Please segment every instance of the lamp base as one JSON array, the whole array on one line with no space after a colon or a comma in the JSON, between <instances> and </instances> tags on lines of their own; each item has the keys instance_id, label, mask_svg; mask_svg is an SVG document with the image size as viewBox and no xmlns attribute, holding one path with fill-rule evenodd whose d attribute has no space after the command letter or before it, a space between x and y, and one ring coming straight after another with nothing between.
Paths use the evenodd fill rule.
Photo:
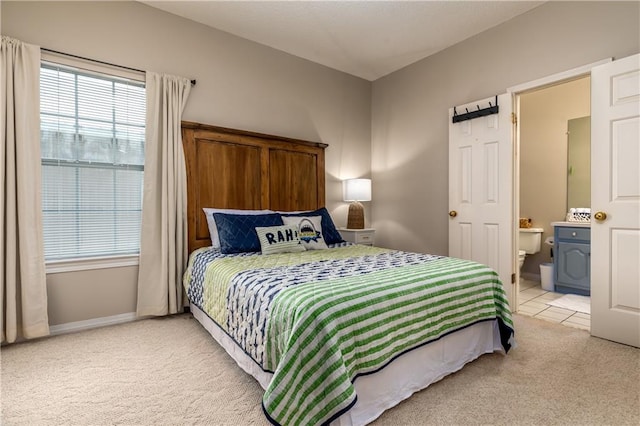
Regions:
<instances>
[{"instance_id":1,"label":"lamp base","mask_svg":"<svg viewBox=\"0 0 640 426\"><path fill-rule=\"evenodd\" d=\"M364 209L363 205L359 202L355 201L350 204L349 207L347 222L347 229L364 229Z\"/></svg>"}]
</instances>

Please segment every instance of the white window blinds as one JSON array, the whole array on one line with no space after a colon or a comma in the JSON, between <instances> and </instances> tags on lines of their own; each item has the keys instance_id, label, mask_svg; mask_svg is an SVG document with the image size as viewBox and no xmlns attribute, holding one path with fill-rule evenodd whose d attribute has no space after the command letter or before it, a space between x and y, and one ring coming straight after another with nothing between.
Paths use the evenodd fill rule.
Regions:
<instances>
[{"instance_id":1,"label":"white window blinds","mask_svg":"<svg viewBox=\"0 0 640 426\"><path fill-rule=\"evenodd\" d=\"M55 260L131 254L139 253L143 178L146 101L144 83L137 81L42 62L40 79L41 107L42 189L45 260Z\"/></svg>"}]
</instances>

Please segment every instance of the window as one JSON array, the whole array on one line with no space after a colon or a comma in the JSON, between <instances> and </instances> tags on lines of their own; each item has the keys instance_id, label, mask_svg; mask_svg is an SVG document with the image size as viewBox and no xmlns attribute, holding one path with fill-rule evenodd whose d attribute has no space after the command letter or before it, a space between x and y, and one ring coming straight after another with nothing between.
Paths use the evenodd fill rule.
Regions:
<instances>
[{"instance_id":1,"label":"window","mask_svg":"<svg viewBox=\"0 0 640 426\"><path fill-rule=\"evenodd\" d=\"M42 199L45 260L57 260L132 254L139 253L143 179L146 98L143 82L43 62L41 66L40 89L41 101Z\"/></svg>"}]
</instances>

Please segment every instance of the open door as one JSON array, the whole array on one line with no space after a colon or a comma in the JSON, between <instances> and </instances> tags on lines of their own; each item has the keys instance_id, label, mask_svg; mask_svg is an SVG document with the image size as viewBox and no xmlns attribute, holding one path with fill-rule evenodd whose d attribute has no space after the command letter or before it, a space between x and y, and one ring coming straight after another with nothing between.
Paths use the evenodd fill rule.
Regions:
<instances>
[{"instance_id":1,"label":"open door","mask_svg":"<svg viewBox=\"0 0 640 426\"><path fill-rule=\"evenodd\" d=\"M592 110L591 203L592 213L591 236L591 335L630 345L640 347L640 54L592 68Z\"/></svg>"},{"instance_id":2,"label":"open door","mask_svg":"<svg viewBox=\"0 0 640 426\"><path fill-rule=\"evenodd\" d=\"M514 246L512 208L512 189L513 155L511 124L512 101L510 95L504 94L497 97L498 113L453 123L453 116L485 109L496 104L496 98L486 99L449 109L449 256L476 261L488 265L498 273L503 284L513 311L515 304L512 277L514 270Z\"/></svg>"}]
</instances>

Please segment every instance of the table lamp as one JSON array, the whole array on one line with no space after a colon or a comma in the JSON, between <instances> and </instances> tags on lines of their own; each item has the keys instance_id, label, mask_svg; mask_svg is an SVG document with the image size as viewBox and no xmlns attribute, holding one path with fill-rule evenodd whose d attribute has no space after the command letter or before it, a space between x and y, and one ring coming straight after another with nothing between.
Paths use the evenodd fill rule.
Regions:
<instances>
[{"instance_id":1,"label":"table lamp","mask_svg":"<svg viewBox=\"0 0 640 426\"><path fill-rule=\"evenodd\" d=\"M371 201L371 179L348 179L343 182L344 201L350 202L347 221L347 229L364 229L364 208L361 202L364 201Z\"/></svg>"}]
</instances>

